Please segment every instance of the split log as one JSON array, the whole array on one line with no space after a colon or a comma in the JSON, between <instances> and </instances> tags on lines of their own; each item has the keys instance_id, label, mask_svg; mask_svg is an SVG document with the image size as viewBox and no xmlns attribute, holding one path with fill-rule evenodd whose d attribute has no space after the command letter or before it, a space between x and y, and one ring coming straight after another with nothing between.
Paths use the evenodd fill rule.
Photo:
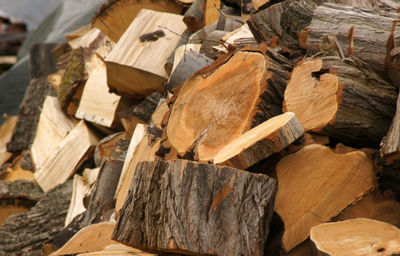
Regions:
<instances>
[{"instance_id":1,"label":"split log","mask_svg":"<svg viewBox=\"0 0 400 256\"><path fill-rule=\"evenodd\" d=\"M346 144L361 147L369 147L376 148L389 128L391 120L394 114L397 91L395 87L384 80L374 72L369 69L366 64L353 57L342 59L333 56L320 59L313 59L305 61L295 68L287 85L284 97L283 110L294 112L303 126L305 131L311 131L331 136Z\"/></svg>"},{"instance_id":2,"label":"split log","mask_svg":"<svg viewBox=\"0 0 400 256\"><path fill-rule=\"evenodd\" d=\"M162 96L159 92L154 92L139 103L129 108L125 109L120 112L120 115L123 120L124 123L129 124L129 127L136 127L137 124L144 124L148 123L151 119L151 116L157 107L158 103Z\"/></svg>"},{"instance_id":3,"label":"split log","mask_svg":"<svg viewBox=\"0 0 400 256\"><path fill-rule=\"evenodd\" d=\"M69 42L78 38L89 32L91 29L92 31L92 27L89 23L88 25L83 26L71 32L70 32L64 36L67 41L68 42Z\"/></svg>"},{"instance_id":4,"label":"split log","mask_svg":"<svg viewBox=\"0 0 400 256\"><path fill-rule=\"evenodd\" d=\"M106 222L101 222L103 223L94 224L83 228L77 233L62 247L50 255L53 256L66 255L82 253L95 251L103 249L107 246L113 244L117 244L117 242L111 240L111 235L115 225L114 223Z\"/></svg>"},{"instance_id":5,"label":"split log","mask_svg":"<svg viewBox=\"0 0 400 256\"><path fill-rule=\"evenodd\" d=\"M52 51L56 45L55 43L38 43L40 44L35 44L31 47L29 59L30 59L29 67L30 71L30 79L37 79L46 77L51 74L56 72L56 58Z\"/></svg>"},{"instance_id":6,"label":"split log","mask_svg":"<svg viewBox=\"0 0 400 256\"><path fill-rule=\"evenodd\" d=\"M310 237L315 249L315 255L321 256L324 255L396 255L400 254L400 230L394 226L383 222L362 218L358 218L345 221L322 224L312 228L310 233Z\"/></svg>"},{"instance_id":7,"label":"split log","mask_svg":"<svg viewBox=\"0 0 400 256\"><path fill-rule=\"evenodd\" d=\"M221 2L220 0L194 0L194 1L186 12L183 19L189 30L194 32L200 29L205 26L209 25L218 20L220 14L218 9L220 8Z\"/></svg>"},{"instance_id":8,"label":"split log","mask_svg":"<svg viewBox=\"0 0 400 256\"><path fill-rule=\"evenodd\" d=\"M301 136L303 135L304 131L300 123L294 113L288 112L272 118L246 132L228 144L216 154L213 160L214 164L226 165L241 169L246 169L271 155L280 151L289 145Z\"/></svg>"},{"instance_id":9,"label":"split log","mask_svg":"<svg viewBox=\"0 0 400 256\"><path fill-rule=\"evenodd\" d=\"M85 160L92 156L94 149L94 145L98 143L98 138L90 130L83 121L80 121L78 125L72 129L66 137L62 140L41 165L37 167L34 175L38 183L44 191L47 191L55 186L64 182L73 175L73 174Z\"/></svg>"},{"instance_id":10,"label":"split log","mask_svg":"<svg viewBox=\"0 0 400 256\"><path fill-rule=\"evenodd\" d=\"M99 167L103 160L109 158L113 152L117 144L120 139L127 139L128 137L126 133L127 132L117 132L119 133L114 133L101 139L97 145L95 150L94 157L95 166Z\"/></svg>"},{"instance_id":11,"label":"split log","mask_svg":"<svg viewBox=\"0 0 400 256\"><path fill-rule=\"evenodd\" d=\"M48 95L44 101L43 106L41 110L40 117L37 127L37 131L32 144L31 149L31 157L36 169L41 169L43 165L46 160L54 151L57 147L67 135L75 126L75 121L67 117L62 111L57 98Z\"/></svg>"},{"instance_id":12,"label":"split log","mask_svg":"<svg viewBox=\"0 0 400 256\"><path fill-rule=\"evenodd\" d=\"M250 46L255 47L259 46L251 31L247 23L237 29L233 31L221 38L221 42L222 41L227 45L232 45L238 48L242 48L247 45L252 45Z\"/></svg>"},{"instance_id":13,"label":"split log","mask_svg":"<svg viewBox=\"0 0 400 256\"><path fill-rule=\"evenodd\" d=\"M186 28L182 20L182 16L174 14L164 13L144 9L140 11L135 19L127 29L106 59L108 85L110 89L118 94L138 98L142 98L156 91L160 91L168 76L164 68L165 62L174 50L180 39L180 34L182 34ZM153 58L149 56L157 56L157 58Z\"/></svg>"},{"instance_id":14,"label":"split log","mask_svg":"<svg viewBox=\"0 0 400 256\"><path fill-rule=\"evenodd\" d=\"M47 95L53 95L53 94L48 82L43 78L39 79L32 79L29 84L25 92L25 94L19 108L18 121L14 130L11 140L7 145L7 150L10 152L20 152L27 149L33 143L38 125L40 114L41 116L41 109L45 107L43 105Z\"/></svg>"},{"instance_id":15,"label":"split log","mask_svg":"<svg viewBox=\"0 0 400 256\"><path fill-rule=\"evenodd\" d=\"M13 160L10 164L6 165L6 168L0 172L0 180L4 181L8 181L27 180L34 182L34 180L33 169L25 170L27 169L22 168L22 166L25 160L24 157L24 153L22 153L22 154L13 159Z\"/></svg>"},{"instance_id":16,"label":"split log","mask_svg":"<svg viewBox=\"0 0 400 256\"><path fill-rule=\"evenodd\" d=\"M114 209L115 203L114 195L116 190L126 155L128 148L128 140L120 139L117 144L110 157L104 159L101 164L98 176L96 183L95 188L90 199L90 202L83 222L83 226L86 226L106 220L105 217L106 212Z\"/></svg>"},{"instance_id":17,"label":"split log","mask_svg":"<svg viewBox=\"0 0 400 256\"><path fill-rule=\"evenodd\" d=\"M316 144L306 146L299 151L282 159L276 167L278 180L278 190L275 203L275 210L281 217L285 225L285 229L282 240L282 246L285 251L289 251L308 237L310 228L317 225L328 221L337 215L345 208L352 203L358 200L369 191L375 188L376 180L376 175L373 164L369 158L362 151L356 151L344 154L335 153L325 146Z\"/></svg>"},{"instance_id":18,"label":"split log","mask_svg":"<svg viewBox=\"0 0 400 256\"><path fill-rule=\"evenodd\" d=\"M67 181L67 182L54 188L41 197L40 201L28 212L14 215L8 218L4 224L0 228L0 254L7 255L19 255L23 254L30 255L42 255L42 244L61 230L64 226L64 222L72 192L72 181Z\"/></svg>"},{"instance_id":19,"label":"split log","mask_svg":"<svg viewBox=\"0 0 400 256\"><path fill-rule=\"evenodd\" d=\"M106 35L115 42L118 42L121 37L135 18L136 18L142 8L149 9L161 12L180 14L183 10L183 6L171 0L116 0L103 5L92 21L92 26L99 28Z\"/></svg>"},{"instance_id":20,"label":"split log","mask_svg":"<svg viewBox=\"0 0 400 256\"><path fill-rule=\"evenodd\" d=\"M102 250L97 251L89 253L82 253L77 255L80 256L108 256L112 255L119 256L133 256L131 255L140 256L156 256L156 254L154 254L143 252L141 250L130 247L122 244L116 243L117 244L112 244L107 246Z\"/></svg>"},{"instance_id":21,"label":"split log","mask_svg":"<svg viewBox=\"0 0 400 256\"><path fill-rule=\"evenodd\" d=\"M166 115L169 111L168 102L167 100L162 98L159 103L159 104L157 108L153 113L151 117L151 120L155 127L161 130L163 130L163 129L165 125L163 122Z\"/></svg>"},{"instance_id":22,"label":"split log","mask_svg":"<svg viewBox=\"0 0 400 256\"><path fill-rule=\"evenodd\" d=\"M154 140L154 137L144 130L147 128L143 126L138 126L131 140L128 151L129 151L128 159L124 162L124 170L121 175L115 195L116 200L115 209L115 216L118 217L121 209L125 202L128 195L129 189L131 185L138 163L144 161L154 161L156 152L159 150L160 144L160 140Z\"/></svg>"},{"instance_id":23,"label":"split log","mask_svg":"<svg viewBox=\"0 0 400 256\"><path fill-rule=\"evenodd\" d=\"M169 142L181 156L193 151L196 158L202 161L212 160L215 155L226 145L251 128L274 116L281 114L282 97L286 82L286 70L275 60L265 55L259 50L245 49L229 53L220 58L211 65L197 72L183 84L173 103L166 131Z\"/></svg>"},{"instance_id":24,"label":"split log","mask_svg":"<svg viewBox=\"0 0 400 256\"><path fill-rule=\"evenodd\" d=\"M320 38L327 33L333 33L337 39L346 56L352 55L370 64L370 67L380 74L385 76L385 62L387 55L387 49L389 38L393 31L399 30L400 24L394 26L393 22L399 19L400 15L396 13L377 12L373 12L345 5L330 3L325 3L315 9L312 21L308 27L305 36L305 46L310 53L314 53L318 51L318 47L320 43ZM400 38L397 32L392 39L399 44Z\"/></svg>"},{"instance_id":25,"label":"split log","mask_svg":"<svg viewBox=\"0 0 400 256\"><path fill-rule=\"evenodd\" d=\"M16 116L10 116L12 117L5 116L5 122L1 125L0 130L0 166L1 166L12 157L12 153L8 152L7 149L7 143L9 143L12 138L14 130L18 121L18 117Z\"/></svg>"},{"instance_id":26,"label":"split log","mask_svg":"<svg viewBox=\"0 0 400 256\"><path fill-rule=\"evenodd\" d=\"M137 166L128 197L122 209L112 236L115 240L140 249L188 254L237 255L263 255L263 249L269 230L269 223L272 213L273 202L276 186L275 180L265 175L250 173L231 168L180 160L172 161L156 160L152 162L141 162Z\"/></svg>"}]
</instances>

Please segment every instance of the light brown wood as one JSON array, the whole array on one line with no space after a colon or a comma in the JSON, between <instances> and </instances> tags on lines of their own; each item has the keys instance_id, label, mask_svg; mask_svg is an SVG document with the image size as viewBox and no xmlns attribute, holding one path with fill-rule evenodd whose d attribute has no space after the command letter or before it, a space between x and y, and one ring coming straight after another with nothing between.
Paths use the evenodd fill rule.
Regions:
<instances>
[{"instance_id":1,"label":"light brown wood","mask_svg":"<svg viewBox=\"0 0 400 256\"><path fill-rule=\"evenodd\" d=\"M78 254L78 256L109 256L113 255L118 256L130 256L134 255L137 256L156 256L156 254L153 254L141 251L141 250L118 243L107 246L102 250L101 250L93 252L87 253Z\"/></svg>"},{"instance_id":2,"label":"light brown wood","mask_svg":"<svg viewBox=\"0 0 400 256\"><path fill-rule=\"evenodd\" d=\"M146 133L142 138L133 153L133 157L132 157L123 177L121 176L122 180L120 180L119 190L117 191L116 196L115 216L118 217L120 211L125 202L126 197L127 198L130 186L138 163L144 161L154 161L156 152L159 150L160 144L159 139L152 143L152 136Z\"/></svg>"},{"instance_id":3,"label":"light brown wood","mask_svg":"<svg viewBox=\"0 0 400 256\"><path fill-rule=\"evenodd\" d=\"M7 143L11 140L15 126L16 126L18 118L17 116L5 116L5 122L1 125L0 130L0 166L4 164L5 162L11 158L12 154L12 153L7 152Z\"/></svg>"},{"instance_id":4,"label":"light brown wood","mask_svg":"<svg viewBox=\"0 0 400 256\"><path fill-rule=\"evenodd\" d=\"M278 189L277 195L275 201L275 210L281 217L285 225L285 229L282 240L282 246L285 251L289 251L308 237L310 228L317 225L328 221L339 213L349 205L358 200L364 195L375 188L376 180L376 175L373 164L366 154L360 151L356 151L344 154L337 154L327 147L317 144L313 144L306 146L299 151L282 159L277 165Z\"/></svg>"},{"instance_id":5,"label":"light brown wood","mask_svg":"<svg viewBox=\"0 0 400 256\"><path fill-rule=\"evenodd\" d=\"M22 152L20 155L15 158L9 166L7 166L6 170L0 172L0 180L11 182L19 180L28 180L34 182L34 174L33 170L26 170L21 167L21 164L24 160L24 156L25 152Z\"/></svg>"},{"instance_id":6,"label":"light brown wood","mask_svg":"<svg viewBox=\"0 0 400 256\"><path fill-rule=\"evenodd\" d=\"M310 238L314 244L317 251L316 255L353 255L362 256L373 255L377 256L384 255L396 255L400 254L400 230L394 226L384 222L363 218L358 218L345 221L321 224L312 228L310 232Z\"/></svg>"},{"instance_id":7,"label":"light brown wood","mask_svg":"<svg viewBox=\"0 0 400 256\"><path fill-rule=\"evenodd\" d=\"M92 21L92 25L102 30L102 32L112 39L113 41L118 42L123 34L127 29L136 16L137 16L141 9L149 9L161 12L180 14L183 8L183 6L172 0L117 0L109 3L103 6L99 11Z\"/></svg>"},{"instance_id":8,"label":"light brown wood","mask_svg":"<svg viewBox=\"0 0 400 256\"><path fill-rule=\"evenodd\" d=\"M84 158L93 148L98 143L98 139L90 130L86 125L84 121L80 121L78 125L73 129L69 133L57 146L53 151L46 159L40 167L36 169L35 176L38 183L44 191L47 191L59 184L65 182L68 178L72 176L81 163Z\"/></svg>"},{"instance_id":9,"label":"light brown wood","mask_svg":"<svg viewBox=\"0 0 400 256\"><path fill-rule=\"evenodd\" d=\"M304 132L303 128L293 112L287 112L283 114L272 118L244 133L220 150L213 159L214 164L228 165L240 169L245 169L251 166L273 154L280 151L302 136Z\"/></svg>"},{"instance_id":10,"label":"light brown wood","mask_svg":"<svg viewBox=\"0 0 400 256\"><path fill-rule=\"evenodd\" d=\"M22 205L23 206L13 205L8 205L7 206L6 201L2 201L1 203L0 201L0 225L4 224L4 223L9 216L20 213L30 211L30 208Z\"/></svg>"},{"instance_id":11,"label":"light brown wood","mask_svg":"<svg viewBox=\"0 0 400 256\"><path fill-rule=\"evenodd\" d=\"M90 24L79 28L65 35L65 38L68 42L69 45L69 42L74 40L80 37L85 34L92 29L92 26Z\"/></svg>"},{"instance_id":12,"label":"light brown wood","mask_svg":"<svg viewBox=\"0 0 400 256\"><path fill-rule=\"evenodd\" d=\"M169 110L167 100L164 99L153 113L151 117L151 119L155 127L162 130L163 128L162 123L164 119L165 116Z\"/></svg>"},{"instance_id":13,"label":"light brown wood","mask_svg":"<svg viewBox=\"0 0 400 256\"><path fill-rule=\"evenodd\" d=\"M47 96L43 104L42 110L39 121L35 138L32 145L31 150L31 154L32 160L37 170L42 169L44 163L51 154L55 151L57 147L67 135L75 126L75 121L65 115L62 110L56 97Z\"/></svg>"},{"instance_id":14,"label":"light brown wood","mask_svg":"<svg viewBox=\"0 0 400 256\"><path fill-rule=\"evenodd\" d=\"M101 222L103 223L94 224L83 228L77 233L63 246L58 250L49 255L54 256L69 254L74 254L90 252L104 249L106 246L118 243L111 239L111 235L115 226L115 223L105 222Z\"/></svg>"},{"instance_id":15,"label":"light brown wood","mask_svg":"<svg viewBox=\"0 0 400 256\"><path fill-rule=\"evenodd\" d=\"M108 86L119 94L134 97L144 97L150 95L152 92L161 90L163 83L169 78L163 66L168 58L174 50L180 39L180 35L185 31L186 27L182 20L182 16L174 14L158 12L150 10L142 9L110 53L106 58ZM161 35L155 37L155 41L147 38L144 34L157 32L155 31L162 31Z\"/></svg>"}]
</instances>

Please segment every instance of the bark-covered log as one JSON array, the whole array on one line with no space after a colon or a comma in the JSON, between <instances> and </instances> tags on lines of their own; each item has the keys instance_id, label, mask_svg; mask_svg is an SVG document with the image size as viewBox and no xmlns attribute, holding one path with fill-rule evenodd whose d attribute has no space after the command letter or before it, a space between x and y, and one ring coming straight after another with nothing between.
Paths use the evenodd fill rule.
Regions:
<instances>
[{"instance_id":1,"label":"bark-covered log","mask_svg":"<svg viewBox=\"0 0 400 256\"><path fill-rule=\"evenodd\" d=\"M192 254L231 255L263 255L264 244L268 235L276 185L275 180L262 174L254 174L227 167L218 167L214 165L196 163L185 160L168 161L162 160L156 160L152 162L141 162L137 167L128 197L122 209L113 234L113 239L126 244L146 250Z\"/></svg>"},{"instance_id":2,"label":"bark-covered log","mask_svg":"<svg viewBox=\"0 0 400 256\"><path fill-rule=\"evenodd\" d=\"M113 152L109 157L104 159L100 167L100 169L93 193L92 194L89 205L87 209L85 218L83 222L83 226L86 226L103 221L104 221L103 216L106 212L114 208L115 204L114 196L118 183L124 162L129 143L126 140L120 139L117 144Z\"/></svg>"},{"instance_id":3,"label":"bark-covered log","mask_svg":"<svg viewBox=\"0 0 400 256\"><path fill-rule=\"evenodd\" d=\"M397 89L374 72L363 62L354 57L347 58L343 60L338 57L324 57L320 59L315 59L306 61L296 67L293 72L285 92L284 111L290 111L296 114L306 131L318 132L335 138L344 143L356 146L377 148L381 140L389 128L395 109Z\"/></svg>"},{"instance_id":4,"label":"bark-covered log","mask_svg":"<svg viewBox=\"0 0 400 256\"><path fill-rule=\"evenodd\" d=\"M207 25L209 25L215 21L217 21L220 15L217 8L220 8L221 0L194 0L194 1L186 12L184 16L183 20L187 26L190 31L196 31Z\"/></svg>"},{"instance_id":5,"label":"bark-covered log","mask_svg":"<svg viewBox=\"0 0 400 256\"><path fill-rule=\"evenodd\" d=\"M311 54L318 51L321 37L332 32L337 38L342 49L346 56L350 55L349 50L352 44L354 49L351 54L368 63L370 67L382 75L385 73L385 61L387 54L387 47L389 38L392 32L393 22L399 19L400 15L395 12L388 13L384 12L377 13L345 5L329 3L325 3L315 9L312 20L307 29L306 42L305 46ZM400 28L400 24L395 24L394 31L395 31L393 40L398 43L400 42L400 35L398 31ZM352 36L348 34L352 29Z\"/></svg>"},{"instance_id":6,"label":"bark-covered log","mask_svg":"<svg viewBox=\"0 0 400 256\"><path fill-rule=\"evenodd\" d=\"M54 93L46 79L47 78L41 78L37 79L32 79L29 85L26 90L23 101L20 105L20 109L16 126L11 140L7 145L7 150L10 152L19 152L27 149L32 144L35 137L37 126L38 124L42 106L47 95L54 95Z\"/></svg>"},{"instance_id":7,"label":"bark-covered log","mask_svg":"<svg viewBox=\"0 0 400 256\"><path fill-rule=\"evenodd\" d=\"M45 194L35 206L28 212L11 216L0 228L0 254L5 255L42 255L42 244L46 242L49 238L64 228L64 220L67 212L72 191L72 180L58 186Z\"/></svg>"},{"instance_id":8,"label":"bark-covered log","mask_svg":"<svg viewBox=\"0 0 400 256\"><path fill-rule=\"evenodd\" d=\"M30 50L30 66L29 64L30 71L30 75L31 79L37 78L35 79L46 77L51 74L57 72L56 65L56 58L52 51L56 46L58 44L52 43L40 43L32 46Z\"/></svg>"}]
</instances>

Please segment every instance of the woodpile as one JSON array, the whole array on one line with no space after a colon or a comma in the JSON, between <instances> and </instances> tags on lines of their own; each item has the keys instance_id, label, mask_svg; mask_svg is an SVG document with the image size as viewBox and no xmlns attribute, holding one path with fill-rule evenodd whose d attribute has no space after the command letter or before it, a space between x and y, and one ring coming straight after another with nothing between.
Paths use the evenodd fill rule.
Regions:
<instances>
[{"instance_id":1,"label":"woodpile","mask_svg":"<svg viewBox=\"0 0 400 256\"><path fill-rule=\"evenodd\" d=\"M31 50L31 81L26 91L18 116L8 117L0 130L0 255L283 255L400 255L400 124L398 20L398 1L289 0L279 1L255 0L151 0L112 0L100 9L89 24L65 36L65 44L37 44Z\"/></svg>"}]
</instances>

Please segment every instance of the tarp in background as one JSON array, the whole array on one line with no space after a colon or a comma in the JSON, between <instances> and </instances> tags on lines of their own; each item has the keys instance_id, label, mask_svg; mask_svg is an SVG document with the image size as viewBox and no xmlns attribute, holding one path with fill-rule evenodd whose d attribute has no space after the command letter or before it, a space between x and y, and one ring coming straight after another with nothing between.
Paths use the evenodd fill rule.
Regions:
<instances>
[{"instance_id":1,"label":"tarp in background","mask_svg":"<svg viewBox=\"0 0 400 256\"><path fill-rule=\"evenodd\" d=\"M25 90L28 85L30 80L29 73L29 50L34 44L42 42L51 42L60 43L65 41L64 35L73 31L85 25L89 24L93 16L103 3L107 2L107 0L64 0L37 28L29 34L18 54L19 61L6 73L0 76L0 114L6 113L8 115L17 115L19 111L19 106L24 96ZM30 4L34 4L36 0L30 0ZM0 124L4 122L4 118L0 118Z\"/></svg>"}]
</instances>

